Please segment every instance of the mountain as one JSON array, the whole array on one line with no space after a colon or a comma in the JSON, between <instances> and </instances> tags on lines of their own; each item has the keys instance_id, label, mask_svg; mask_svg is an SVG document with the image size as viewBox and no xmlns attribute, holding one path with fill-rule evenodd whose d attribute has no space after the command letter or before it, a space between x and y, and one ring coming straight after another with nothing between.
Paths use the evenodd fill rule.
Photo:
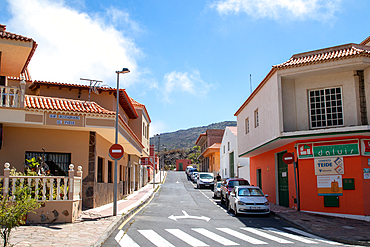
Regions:
<instances>
[{"instance_id":1,"label":"mountain","mask_svg":"<svg viewBox=\"0 0 370 247\"><path fill-rule=\"evenodd\" d=\"M238 122L234 121L226 121L218 123L213 123L207 126L197 127L190 128L185 130L179 130L174 132L164 133L160 134L160 142L161 150L165 149L167 150L184 149L188 149L194 147L197 139L201 133L205 133L207 129L225 129L226 126L236 126ZM150 137L150 143L155 145L155 152L158 148L158 137Z\"/></svg>"}]
</instances>

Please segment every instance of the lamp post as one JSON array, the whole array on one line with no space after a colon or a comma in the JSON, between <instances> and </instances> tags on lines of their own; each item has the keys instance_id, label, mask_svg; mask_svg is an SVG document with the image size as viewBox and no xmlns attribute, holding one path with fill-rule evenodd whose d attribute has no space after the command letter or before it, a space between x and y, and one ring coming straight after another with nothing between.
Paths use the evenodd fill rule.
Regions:
<instances>
[{"instance_id":1,"label":"lamp post","mask_svg":"<svg viewBox=\"0 0 370 247\"><path fill-rule=\"evenodd\" d=\"M160 157L160 135L158 134L155 135L158 137L158 145L157 143L158 151L158 162L160 177L160 182L162 181L161 176L161 172Z\"/></svg>"},{"instance_id":2,"label":"lamp post","mask_svg":"<svg viewBox=\"0 0 370 247\"><path fill-rule=\"evenodd\" d=\"M118 144L118 126L119 106L119 74L129 73L130 72L129 69L125 68L124 68L120 71L116 71L117 77L117 84L116 95L117 99L116 104L116 113L115 132L115 144ZM114 174L114 188L113 197L114 195L113 202L113 216L117 216L117 161L118 163L117 159L115 159Z\"/></svg>"}]
</instances>

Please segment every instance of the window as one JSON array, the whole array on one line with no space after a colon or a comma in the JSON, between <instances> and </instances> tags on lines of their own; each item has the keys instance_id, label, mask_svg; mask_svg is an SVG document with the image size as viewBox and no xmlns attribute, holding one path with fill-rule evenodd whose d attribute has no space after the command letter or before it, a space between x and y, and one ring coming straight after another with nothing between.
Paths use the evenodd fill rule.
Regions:
<instances>
[{"instance_id":1,"label":"window","mask_svg":"<svg viewBox=\"0 0 370 247\"><path fill-rule=\"evenodd\" d=\"M320 128L332 126L343 126L343 117L342 96L341 87L336 88L329 88L309 91L309 100L310 120L311 128Z\"/></svg>"},{"instance_id":2,"label":"window","mask_svg":"<svg viewBox=\"0 0 370 247\"><path fill-rule=\"evenodd\" d=\"M223 152L225 155L225 144L223 147Z\"/></svg>"},{"instance_id":3,"label":"window","mask_svg":"<svg viewBox=\"0 0 370 247\"><path fill-rule=\"evenodd\" d=\"M108 183L113 183L113 163L112 161L108 161Z\"/></svg>"},{"instance_id":4,"label":"window","mask_svg":"<svg viewBox=\"0 0 370 247\"><path fill-rule=\"evenodd\" d=\"M26 164L28 163L27 160L32 160L30 159L35 158L37 160L42 159L44 155L44 160L48 167L49 167L50 173L51 175L58 176L68 176L69 165L71 164L71 154L69 153L58 153L44 152L46 153L40 152L32 152L26 151L25 154Z\"/></svg>"},{"instance_id":5,"label":"window","mask_svg":"<svg viewBox=\"0 0 370 247\"><path fill-rule=\"evenodd\" d=\"M245 121L245 133L248 134L249 132L249 118L246 118Z\"/></svg>"},{"instance_id":6,"label":"window","mask_svg":"<svg viewBox=\"0 0 370 247\"><path fill-rule=\"evenodd\" d=\"M230 142L228 142L228 151L230 151Z\"/></svg>"},{"instance_id":7,"label":"window","mask_svg":"<svg viewBox=\"0 0 370 247\"><path fill-rule=\"evenodd\" d=\"M254 118L255 122L255 128L259 126L259 118L258 109L256 109L254 113L254 116L255 120Z\"/></svg>"},{"instance_id":8,"label":"window","mask_svg":"<svg viewBox=\"0 0 370 247\"><path fill-rule=\"evenodd\" d=\"M124 166L120 165L120 181L123 181L123 167Z\"/></svg>"},{"instance_id":9,"label":"window","mask_svg":"<svg viewBox=\"0 0 370 247\"><path fill-rule=\"evenodd\" d=\"M103 158L99 157L98 156L98 160L97 175L97 182L99 183L103 183Z\"/></svg>"}]
</instances>

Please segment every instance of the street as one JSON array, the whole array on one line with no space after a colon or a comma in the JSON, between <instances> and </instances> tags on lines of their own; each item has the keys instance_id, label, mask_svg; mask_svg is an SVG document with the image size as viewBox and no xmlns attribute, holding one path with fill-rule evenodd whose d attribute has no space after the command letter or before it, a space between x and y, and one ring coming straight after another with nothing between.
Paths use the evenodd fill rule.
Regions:
<instances>
[{"instance_id":1,"label":"street","mask_svg":"<svg viewBox=\"0 0 370 247\"><path fill-rule=\"evenodd\" d=\"M325 240L302 231L273 216L256 216L244 215L237 217L227 211L225 206L220 204L220 199L212 199L213 193L210 189L196 189L192 182L187 180L186 174L182 172L170 171L164 183L157 192L152 201L145 206L124 225L115 230L102 246L238 246L246 246L262 244L274 246L282 246L288 244L296 246L327 246L340 244Z\"/></svg>"}]
</instances>

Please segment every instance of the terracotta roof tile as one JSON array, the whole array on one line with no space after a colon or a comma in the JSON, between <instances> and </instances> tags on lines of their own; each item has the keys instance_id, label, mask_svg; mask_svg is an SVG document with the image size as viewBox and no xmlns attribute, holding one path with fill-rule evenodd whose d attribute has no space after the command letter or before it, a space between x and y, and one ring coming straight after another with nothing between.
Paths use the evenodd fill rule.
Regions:
<instances>
[{"instance_id":1,"label":"terracotta roof tile","mask_svg":"<svg viewBox=\"0 0 370 247\"><path fill-rule=\"evenodd\" d=\"M289 60L281 64L273 66L275 68L288 68L309 65L317 63L325 62L342 59L351 58L358 56L363 56L370 57L370 47L368 46L352 44L346 44L348 45L343 45L335 47L328 48L305 53L297 54L293 55Z\"/></svg>"},{"instance_id":2,"label":"terracotta roof tile","mask_svg":"<svg viewBox=\"0 0 370 247\"><path fill-rule=\"evenodd\" d=\"M77 100L57 98L31 95L25 95L25 108L32 109L44 110L63 111L73 112L80 113L91 113L96 114L115 115L115 112L107 110L102 107L94 102L89 102Z\"/></svg>"},{"instance_id":3,"label":"terracotta roof tile","mask_svg":"<svg viewBox=\"0 0 370 247\"><path fill-rule=\"evenodd\" d=\"M360 43L360 45L370 45L370 35L369 37L365 39L365 40Z\"/></svg>"},{"instance_id":4,"label":"terracotta roof tile","mask_svg":"<svg viewBox=\"0 0 370 247\"><path fill-rule=\"evenodd\" d=\"M237 127L226 127L236 136L237 136Z\"/></svg>"},{"instance_id":5,"label":"terracotta roof tile","mask_svg":"<svg viewBox=\"0 0 370 247\"><path fill-rule=\"evenodd\" d=\"M125 89L119 89L119 100L120 104L127 114L131 119L135 119L139 116L138 115L134 107L132 102ZM75 84L64 83L54 82L39 81L35 81L30 85L29 89L33 90L43 85L44 86L53 86L62 88L79 89L84 89L88 90L90 87L89 85ZM100 87L99 90L104 91L115 93L116 93L116 89L115 88L107 87Z\"/></svg>"},{"instance_id":6,"label":"terracotta roof tile","mask_svg":"<svg viewBox=\"0 0 370 247\"><path fill-rule=\"evenodd\" d=\"M34 39L23 36L8 32L4 30L0 30L0 38L4 38L13 40L17 40L27 42L32 42L33 40Z\"/></svg>"}]
</instances>

